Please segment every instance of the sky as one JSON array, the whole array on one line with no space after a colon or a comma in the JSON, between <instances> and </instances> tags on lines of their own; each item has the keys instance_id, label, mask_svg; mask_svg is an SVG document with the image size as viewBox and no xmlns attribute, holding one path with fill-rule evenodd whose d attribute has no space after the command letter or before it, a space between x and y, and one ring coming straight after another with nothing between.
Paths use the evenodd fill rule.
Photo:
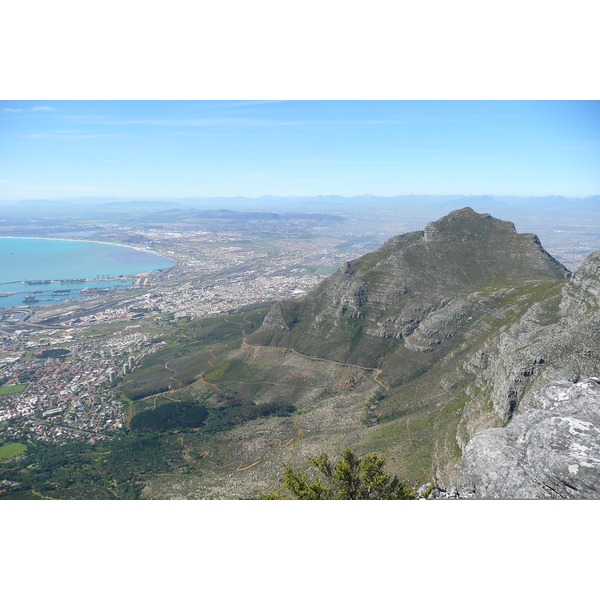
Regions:
<instances>
[{"instance_id":1,"label":"sky","mask_svg":"<svg viewBox=\"0 0 600 600\"><path fill-rule=\"evenodd\" d=\"M462 194L587 196L600 194L600 101L305 101L82 101L7 101L0 101L0 201L89 197L159 198L284 195L308 196L337 194L342 195Z\"/></svg>"}]
</instances>

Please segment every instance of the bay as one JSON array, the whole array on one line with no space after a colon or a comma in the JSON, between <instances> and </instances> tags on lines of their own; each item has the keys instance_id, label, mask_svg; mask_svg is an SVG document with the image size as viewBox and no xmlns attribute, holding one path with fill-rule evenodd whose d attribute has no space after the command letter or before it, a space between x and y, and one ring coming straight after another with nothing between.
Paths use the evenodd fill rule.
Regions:
<instances>
[{"instance_id":1,"label":"bay","mask_svg":"<svg viewBox=\"0 0 600 600\"><path fill-rule=\"evenodd\" d=\"M171 268L174 264L169 258L150 252L123 245L102 242L62 240L42 238L34 238L0 237L0 292L20 292L10 296L0 297L0 306L22 306L23 300L27 292L40 291L39 302L53 304L76 298L81 288L88 287L121 287L132 283L128 276L151 271ZM124 276L122 280L104 281L67 282L46 284L22 283L29 281L44 280L91 279ZM71 290L67 293L53 294L50 290L67 290Z\"/></svg>"}]
</instances>

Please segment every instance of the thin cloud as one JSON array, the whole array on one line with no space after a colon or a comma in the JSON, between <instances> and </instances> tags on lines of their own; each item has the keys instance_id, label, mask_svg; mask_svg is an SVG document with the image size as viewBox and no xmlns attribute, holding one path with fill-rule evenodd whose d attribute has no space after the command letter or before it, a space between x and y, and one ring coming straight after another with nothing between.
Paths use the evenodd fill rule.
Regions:
<instances>
[{"instance_id":1,"label":"thin cloud","mask_svg":"<svg viewBox=\"0 0 600 600\"><path fill-rule=\"evenodd\" d=\"M35 106L30 109L33 111L53 111L54 109L53 107L47 106Z\"/></svg>"},{"instance_id":2,"label":"thin cloud","mask_svg":"<svg viewBox=\"0 0 600 600\"><path fill-rule=\"evenodd\" d=\"M104 119L108 118L107 115L88 114L85 114L81 115L61 115L61 118L66 119L80 120L91 119Z\"/></svg>"},{"instance_id":3,"label":"thin cloud","mask_svg":"<svg viewBox=\"0 0 600 600\"><path fill-rule=\"evenodd\" d=\"M148 125L172 127L199 127L222 126L275 126L298 125L321 124L325 121L280 121L264 119L244 118L204 118L200 119L143 119L137 120L115 121L110 122L109 124L122 125Z\"/></svg>"},{"instance_id":4,"label":"thin cloud","mask_svg":"<svg viewBox=\"0 0 600 600\"><path fill-rule=\"evenodd\" d=\"M23 109L17 108L4 108L0 110L0 112L5 113L14 113L23 112Z\"/></svg>"},{"instance_id":5,"label":"thin cloud","mask_svg":"<svg viewBox=\"0 0 600 600\"><path fill-rule=\"evenodd\" d=\"M19 137L23 138L34 139L43 138L66 139L94 139L114 137L119 137L123 134L111 133L99 133L99 134L80 132L46 132L42 133L23 134Z\"/></svg>"},{"instance_id":6,"label":"thin cloud","mask_svg":"<svg viewBox=\"0 0 600 600\"><path fill-rule=\"evenodd\" d=\"M327 115L320 119L302 120L285 120L235 117L212 117L193 119L150 119L118 120L106 122L112 125L146 125L162 127L217 127L221 126L246 127L302 126L324 126L330 128L334 128L342 126L386 126L428 123L462 123L468 121L442 118L422 118L406 117L383 119L358 119L352 118L346 119L342 118L336 119Z\"/></svg>"},{"instance_id":7,"label":"thin cloud","mask_svg":"<svg viewBox=\"0 0 600 600\"><path fill-rule=\"evenodd\" d=\"M114 121L109 124L118 125L146 125L162 127L256 127L297 126L307 126L330 125L329 119L301 121L287 120L275 120L248 118L205 118L203 119L150 119L119 121ZM358 121L354 122L350 121L340 122L337 124L348 125L357 125L390 124L390 121Z\"/></svg>"},{"instance_id":8,"label":"thin cloud","mask_svg":"<svg viewBox=\"0 0 600 600\"><path fill-rule=\"evenodd\" d=\"M94 186L76 185L58 185L54 186L50 185L51 186L20 186L18 189L30 192L30 191L45 192L49 191L70 192L79 192L98 193L107 191L103 188Z\"/></svg>"}]
</instances>

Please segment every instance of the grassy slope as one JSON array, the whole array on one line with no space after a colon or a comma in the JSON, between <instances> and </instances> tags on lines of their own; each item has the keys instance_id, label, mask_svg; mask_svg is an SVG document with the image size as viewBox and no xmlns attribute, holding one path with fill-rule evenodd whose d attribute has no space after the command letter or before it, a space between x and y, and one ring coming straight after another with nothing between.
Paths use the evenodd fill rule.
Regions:
<instances>
[{"instance_id":1,"label":"grassy slope","mask_svg":"<svg viewBox=\"0 0 600 600\"><path fill-rule=\"evenodd\" d=\"M165 392L170 392L188 386L208 372L230 351L238 347L241 343L245 332L255 329L261 323L267 308L233 315L204 319L199 319L177 326L161 339L169 343L162 349L146 357L133 373L118 383L117 390L126 398L136 401Z\"/></svg>"},{"instance_id":2,"label":"grassy slope","mask_svg":"<svg viewBox=\"0 0 600 600\"><path fill-rule=\"evenodd\" d=\"M197 375L193 382L162 394L133 402L135 412L175 400L197 399L218 405L226 399L257 403L281 400L295 404L299 413L289 417L259 419L230 431L210 435L191 432L176 433L195 458L187 474L149 477L148 497L251 497L271 489L280 475L283 461L301 466L306 457L326 451L335 456L344 444L363 452L378 451L387 457L390 469L417 485L448 471L461 455L458 439L465 409L469 403L478 403L478 410L487 411L485 390L465 392L472 378L462 370L462 363L486 341L507 325L513 323L535 303L544 301L546 309L542 316L549 324L555 320L557 300L564 281L534 282L511 288L488 288L489 299L487 307L449 346L432 353L410 352L399 344L383 361L380 381L388 385L387 390L374 379L375 370L336 364L284 348L244 345L243 332L249 321L259 326L265 311L183 324L172 336L172 345L151 356L122 385L123 390L146 385L149 376L162 378L163 383L173 384L171 377L185 381L186 372ZM379 400L376 409L369 414L368 407L376 396ZM378 424L369 427L368 415L378 416ZM165 363L175 371L161 370ZM398 371L404 373L398 382Z\"/></svg>"}]
</instances>

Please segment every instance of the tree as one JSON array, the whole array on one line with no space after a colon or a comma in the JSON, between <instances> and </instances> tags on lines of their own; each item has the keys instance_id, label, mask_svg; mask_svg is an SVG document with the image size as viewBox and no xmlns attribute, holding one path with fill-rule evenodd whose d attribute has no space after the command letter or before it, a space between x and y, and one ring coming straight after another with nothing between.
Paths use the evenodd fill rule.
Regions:
<instances>
[{"instance_id":1,"label":"tree","mask_svg":"<svg viewBox=\"0 0 600 600\"><path fill-rule=\"evenodd\" d=\"M326 453L310 459L308 463L318 471L317 477L306 474L297 473L289 466L284 467L283 487L289 491L295 499L310 500L324 500L328 499L341 500L399 500L416 498L416 493L407 483L400 481L398 477L387 474L384 470L385 459L374 453L369 454L362 458L359 457L346 448L337 463L333 464ZM281 499L277 492L265 497L265 499Z\"/></svg>"}]
</instances>

